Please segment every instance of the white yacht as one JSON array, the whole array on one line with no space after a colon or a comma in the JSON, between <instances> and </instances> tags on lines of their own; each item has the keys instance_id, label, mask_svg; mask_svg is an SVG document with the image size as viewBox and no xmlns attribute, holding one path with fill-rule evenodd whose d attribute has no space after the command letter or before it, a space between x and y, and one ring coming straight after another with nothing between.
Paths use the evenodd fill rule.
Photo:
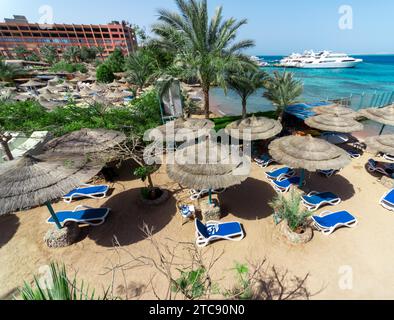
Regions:
<instances>
[{"instance_id":1,"label":"white yacht","mask_svg":"<svg viewBox=\"0 0 394 320\"><path fill-rule=\"evenodd\" d=\"M265 67L269 65L269 64L262 59L256 56L251 56L250 59L254 62L260 67Z\"/></svg>"},{"instance_id":2,"label":"white yacht","mask_svg":"<svg viewBox=\"0 0 394 320\"><path fill-rule=\"evenodd\" d=\"M280 65L285 67L302 68L311 68L309 69L318 68L351 68L355 67L363 61L362 59L357 59L350 57L346 54L340 53L336 53L328 51L324 51L317 53L313 51L305 51L304 54L293 54L281 60Z\"/></svg>"}]
</instances>

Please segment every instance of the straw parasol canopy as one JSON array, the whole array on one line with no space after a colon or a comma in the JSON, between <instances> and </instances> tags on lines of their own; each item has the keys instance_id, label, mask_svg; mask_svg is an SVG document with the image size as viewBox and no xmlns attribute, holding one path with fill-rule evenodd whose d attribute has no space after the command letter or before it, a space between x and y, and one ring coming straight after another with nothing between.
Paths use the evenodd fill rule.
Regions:
<instances>
[{"instance_id":1,"label":"straw parasol canopy","mask_svg":"<svg viewBox=\"0 0 394 320\"><path fill-rule=\"evenodd\" d=\"M103 92L106 88L102 85L100 85L96 82L89 87L92 91L97 92Z\"/></svg>"},{"instance_id":2,"label":"straw parasol canopy","mask_svg":"<svg viewBox=\"0 0 394 320\"><path fill-rule=\"evenodd\" d=\"M4 163L0 165L0 215L18 211L45 204L45 203L59 198L73 189L88 181L102 170L103 164L89 159L85 156L80 156L60 154L45 154L37 156L27 155L20 159Z\"/></svg>"},{"instance_id":3,"label":"straw parasol canopy","mask_svg":"<svg viewBox=\"0 0 394 320\"><path fill-rule=\"evenodd\" d=\"M365 141L369 149L373 150L373 151L385 153L390 155L394 155L394 134L390 134L392 135L384 135L372 137L367 138Z\"/></svg>"},{"instance_id":4,"label":"straw parasol canopy","mask_svg":"<svg viewBox=\"0 0 394 320\"><path fill-rule=\"evenodd\" d=\"M323 114L306 119L305 122L309 127L325 131L335 132L342 133L349 133L361 131L363 130L364 126L360 123L353 119L349 117L343 117L335 115Z\"/></svg>"},{"instance_id":5,"label":"straw parasol canopy","mask_svg":"<svg viewBox=\"0 0 394 320\"><path fill-rule=\"evenodd\" d=\"M33 88L45 86L45 84L41 82L36 81L32 79L31 79L25 83L21 85L20 86L20 87L29 88Z\"/></svg>"},{"instance_id":6,"label":"straw parasol canopy","mask_svg":"<svg viewBox=\"0 0 394 320\"><path fill-rule=\"evenodd\" d=\"M105 151L114 147L126 140L126 135L120 132L102 129L82 129L82 130L73 132L50 141L44 146L44 151L59 153L74 154L80 154L97 153Z\"/></svg>"},{"instance_id":7,"label":"straw parasol canopy","mask_svg":"<svg viewBox=\"0 0 394 320\"><path fill-rule=\"evenodd\" d=\"M269 139L275 136L281 132L283 128L279 121L274 120L262 117L258 117L253 116L242 120L236 121L228 125L225 130L226 133L234 138L248 140L243 137L244 132L246 135L246 130L249 130L251 134L250 141L260 140L264 140Z\"/></svg>"},{"instance_id":8,"label":"straw parasol canopy","mask_svg":"<svg viewBox=\"0 0 394 320\"><path fill-rule=\"evenodd\" d=\"M394 105L390 105L390 106L382 108L373 108L361 110L360 113L363 116L369 119L384 125L394 126Z\"/></svg>"},{"instance_id":9,"label":"straw parasol canopy","mask_svg":"<svg viewBox=\"0 0 394 320\"><path fill-rule=\"evenodd\" d=\"M130 95L119 90L115 90L112 92L110 91L106 96L106 98L110 99L119 100L123 99L128 96Z\"/></svg>"},{"instance_id":10,"label":"straw parasol canopy","mask_svg":"<svg viewBox=\"0 0 394 320\"><path fill-rule=\"evenodd\" d=\"M340 170L352 162L346 151L329 143L326 141L308 136L288 136L273 141L269 146L269 154L278 162L294 168L305 169L311 172L314 172L318 170Z\"/></svg>"},{"instance_id":11,"label":"straw parasol canopy","mask_svg":"<svg viewBox=\"0 0 394 320\"><path fill-rule=\"evenodd\" d=\"M208 135L215 125L212 121L205 119L187 119L179 118L179 119L169 122L165 124L150 131L150 136L160 140L165 140L169 142L182 142L186 140L193 140ZM158 137L162 137L161 139Z\"/></svg>"},{"instance_id":12,"label":"straw parasol canopy","mask_svg":"<svg viewBox=\"0 0 394 320\"><path fill-rule=\"evenodd\" d=\"M64 106L65 104L64 102L52 101L51 101L44 96L46 95L40 95L38 101L40 105L46 109L51 110L52 110L58 107Z\"/></svg>"},{"instance_id":13,"label":"straw parasol canopy","mask_svg":"<svg viewBox=\"0 0 394 320\"><path fill-rule=\"evenodd\" d=\"M247 179L250 173L250 159L246 157L240 157L238 148L232 147L228 145L221 145L211 141L198 144L194 144L188 147L178 150L174 155L174 164L167 164L167 171L168 175L171 179L188 188L200 190L205 189L215 189L226 188L240 184ZM230 150L234 151L231 154Z\"/></svg>"},{"instance_id":14,"label":"straw parasol canopy","mask_svg":"<svg viewBox=\"0 0 394 320\"><path fill-rule=\"evenodd\" d=\"M328 114L333 116L348 117L354 118L358 116L358 115L355 111L350 108L345 107L338 105L330 105L328 106L322 106L314 108L313 111L318 114Z\"/></svg>"},{"instance_id":15,"label":"straw parasol canopy","mask_svg":"<svg viewBox=\"0 0 394 320\"><path fill-rule=\"evenodd\" d=\"M52 86L56 86L61 80L58 76L55 76L55 77L48 81L48 85Z\"/></svg>"}]
</instances>

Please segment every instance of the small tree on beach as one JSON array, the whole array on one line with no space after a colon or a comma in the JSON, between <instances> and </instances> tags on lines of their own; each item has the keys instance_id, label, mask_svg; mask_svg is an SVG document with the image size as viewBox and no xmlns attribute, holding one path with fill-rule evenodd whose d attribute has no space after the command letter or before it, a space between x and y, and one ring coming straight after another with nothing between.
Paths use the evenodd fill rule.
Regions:
<instances>
[{"instance_id":1,"label":"small tree on beach","mask_svg":"<svg viewBox=\"0 0 394 320\"><path fill-rule=\"evenodd\" d=\"M139 90L142 90L146 85L152 78L157 68L155 62L149 54L143 50L139 50L131 55L126 59L125 65L127 72L129 81L137 86Z\"/></svg>"},{"instance_id":2,"label":"small tree on beach","mask_svg":"<svg viewBox=\"0 0 394 320\"><path fill-rule=\"evenodd\" d=\"M274 74L265 81L265 85L266 91L263 96L272 102L276 106L278 119L281 122L283 118L284 109L288 106L297 103L299 98L303 92L303 83L300 81L295 79L293 73L288 72L280 73L276 71Z\"/></svg>"},{"instance_id":3,"label":"small tree on beach","mask_svg":"<svg viewBox=\"0 0 394 320\"><path fill-rule=\"evenodd\" d=\"M58 60L59 56L58 58L57 48L54 47L49 45L46 45L40 48L40 54L43 60L51 65L55 63Z\"/></svg>"},{"instance_id":4,"label":"small tree on beach","mask_svg":"<svg viewBox=\"0 0 394 320\"><path fill-rule=\"evenodd\" d=\"M21 68L20 70L17 66L13 65L6 64L4 60L0 57L0 80L3 81L11 81L17 76L20 74L21 74Z\"/></svg>"},{"instance_id":5,"label":"small tree on beach","mask_svg":"<svg viewBox=\"0 0 394 320\"><path fill-rule=\"evenodd\" d=\"M227 86L236 92L240 96L242 103L242 117L244 120L247 116L247 101L250 96L255 93L258 89L263 88L264 82L267 78L267 73L262 71L250 70L246 69L241 71L237 72L230 73L226 78Z\"/></svg>"},{"instance_id":6,"label":"small tree on beach","mask_svg":"<svg viewBox=\"0 0 394 320\"><path fill-rule=\"evenodd\" d=\"M216 84L226 88L225 76L228 70L240 69L244 64L253 64L248 57L242 55L240 51L254 46L254 42L250 40L235 42L238 30L247 23L247 20L236 21L233 17L225 21L222 14L223 8L219 7L211 19L209 19L207 0L203 0L199 1L195 0L175 0L179 13L163 9L159 10L159 22L153 27L153 31L159 38L153 41L158 45L172 52L176 55L176 63L189 71L193 71L194 75L198 80L201 85L204 96L204 106L206 119L210 117L210 105L209 96L211 85Z\"/></svg>"}]
</instances>

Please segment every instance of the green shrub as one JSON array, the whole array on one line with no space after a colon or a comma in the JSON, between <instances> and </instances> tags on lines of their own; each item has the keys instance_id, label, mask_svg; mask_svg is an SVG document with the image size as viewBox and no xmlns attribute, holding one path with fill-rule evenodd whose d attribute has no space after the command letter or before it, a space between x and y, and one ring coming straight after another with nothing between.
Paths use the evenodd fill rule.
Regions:
<instances>
[{"instance_id":1,"label":"green shrub","mask_svg":"<svg viewBox=\"0 0 394 320\"><path fill-rule=\"evenodd\" d=\"M78 71L82 73L86 73L87 71L86 67L82 64L78 63L70 63L64 60L62 60L56 63L51 67L51 71L54 72L67 72L71 73L76 72Z\"/></svg>"},{"instance_id":2,"label":"green shrub","mask_svg":"<svg viewBox=\"0 0 394 320\"><path fill-rule=\"evenodd\" d=\"M79 285L75 276L72 280L68 277L64 264L61 266L56 263L51 263L50 268L51 284L45 283L45 287L39 283L38 277L34 277L34 286L31 285L25 282L24 287L19 291L22 300L32 300L36 301L43 300L60 300L64 301L73 300L108 300L108 290L104 293L103 297L95 297L95 291L90 291L89 287L85 287L83 282Z\"/></svg>"},{"instance_id":3,"label":"green shrub","mask_svg":"<svg viewBox=\"0 0 394 320\"><path fill-rule=\"evenodd\" d=\"M204 279L204 277L206 270L202 268L190 271L177 270L180 272L180 278L175 281L172 286L172 291L177 293L181 292L183 294L189 299L195 300L201 298L206 293L208 289Z\"/></svg>"},{"instance_id":4,"label":"green shrub","mask_svg":"<svg viewBox=\"0 0 394 320\"><path fill-rule=\"evenodd\" d=\"M96 76L98 81L104 83L112 83L115 78L114 74L110 67L105 63L104 63L97 67L96 74Z\"/></svg>"},{"instance_id":5,"label":"green shrub","mask_svg":"<svg viewBox=\"0 0 394 320\"><path fill-rule=\"evenodd\" d=\"M298 229L306 227L310 213L305 209L301 205L302 199L301 194L293 190L292 190L288 198L282 195L277 195L274 199L269 205L273 208L280 219L287 221L289 228L294 232L298 231Z\"/></svg>"}]
</instances>

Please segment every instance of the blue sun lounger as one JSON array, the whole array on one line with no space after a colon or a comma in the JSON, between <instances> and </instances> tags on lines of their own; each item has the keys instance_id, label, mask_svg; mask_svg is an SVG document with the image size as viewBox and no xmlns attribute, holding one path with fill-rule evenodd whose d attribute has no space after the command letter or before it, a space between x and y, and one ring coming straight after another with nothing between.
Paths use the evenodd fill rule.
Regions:
<instances>
[{"instance_id":1,"label":"blue sun lounger","mask_svg":"<svg viewBox=\"0 0 394 320\"><path fill-rule=\"evenodd\" d=\"M293 186L297 186L300 184L301 180L301 178L296 176L295 177L291 177L281 181L275 180L271 181L275 190L280 193L284 193L290 191L290 188Z\"/></svg>"},{"instance_id":2,"label":"blue sun lounger","mask_svg":"<svg viewBox=\"0 0 394 320\"><path fill-rule=\"evenodd\" d=\"M377 172L378 172L389 177L393 177L394 175L394 164L390 163L379 162L369 158L367 166L368 171L372 173Z\"/></svg>"},{"instance_id":3,"label":"blue sun lounger","mask_svg":"<svg viewBox=\"0 0 394 320\"><path fill-rule=\"evenodd\" d=\"M266 173L267 178L271 180L281 180L284 178L289 178L295 175L295 171L292 169L288 167L284 167L284 168L277 169L273 169L272 171Z\"/></svg>"},{"instance_id":4,"label":"blue sun lounger","mask_svg":"<svg viewBox=\"0 0 394 320\"><path fill-rule=\"evenodd\" d=\"M394 211L394 189L393 189L389 191L381 198L380 203L383 207L391 211Z\"/></svg>"},{"instance_id":5,"label":"blue sun lounger","mask_svg":"<svg viewBox=\"0 0 394 320\"><path fill-rule=\"evenodd\" d=\"M85 206L78 206L72 211L60 211L56 213L56 215L61 225L64 226L68 222L75 222L81 224L88 224L93 226L97 226L102 225L110 212L110 209L106 208L93 208ZM56 224L52 216L46 222L50 224Z\"/></svg>"},{"instance_id":6,"label":"blue sun lounger","mask_svg":"<svg viewBox=\"0 0 394 320\"><path fill-rule=\"evenodd\" d=\"M102 199L106 197L109 190L109 186L107 185L96 185L98 186L90 185L82 185L82 186L78 188L73 190L63 197L64 202L69 203L70 203L74 200L72 199L85 198Z\"/></svg>"},{"instance_id":7,"label":"blue sun lounger","mask_svg":"<svg viewBox=\"0 0 394 320\"><path fill-rule=\"evenodd\" d=\"M341 203L341 199L336 195L330 192L317 192L313 191L307 195L302 196L302 202L305 207L310 211L314 211L318 209L324 205L337 205Z\"/></svg>"},{"instance_id":8,"label":"blue sun lounger","mask_svg":"<svg viewBox=\"0 0 394 320\"><path fill-rule=\"evenodd\" d=\"M235 222L223 223L212 221L207 222L205 226L200 220L196 219L195 221L196 233L196 243L198 247L205 247L209 244L214 241L220 240L241 241L245 236L241 223Z\"/></svg>"},{"instance_id":9,"label":"blue sun lounger","mask_svg":"<svg viewBox=\"0 0 394 320\"><path fill-rule=\"evenodd\" d=\"M347 150L347 152L352 159L357 159L361 157L361 154L359 152L351 150Z\"/></svg>"},{"instance_id":10,"label":"blue sun lounger","mask_svg":"<svg viewBox=\"0 0 394 320\"><path fill-rule=\"evenodd\" d=\"M321 232L325 235L329 235L333 233L337 229L341 227L347 227L351 228L356 226L358 224L358 220L352 215L346 211L336 212L334 213L329 211L325 211L319 216L312 216L313 224L316 229Z\"/></svg>"},{"instance_id":11,"label":"blue sun lounger","mask_svg":"<svg viewBox=\"0 0 394 320\"><path fill-rule=\"evenodd\" d=\"M263 168L265 168L269 166L271 164L275 162L268 154L265 154L259 157L260 158L255 158L254 160L257 164Z\"/></svg>"}]
</instances>

